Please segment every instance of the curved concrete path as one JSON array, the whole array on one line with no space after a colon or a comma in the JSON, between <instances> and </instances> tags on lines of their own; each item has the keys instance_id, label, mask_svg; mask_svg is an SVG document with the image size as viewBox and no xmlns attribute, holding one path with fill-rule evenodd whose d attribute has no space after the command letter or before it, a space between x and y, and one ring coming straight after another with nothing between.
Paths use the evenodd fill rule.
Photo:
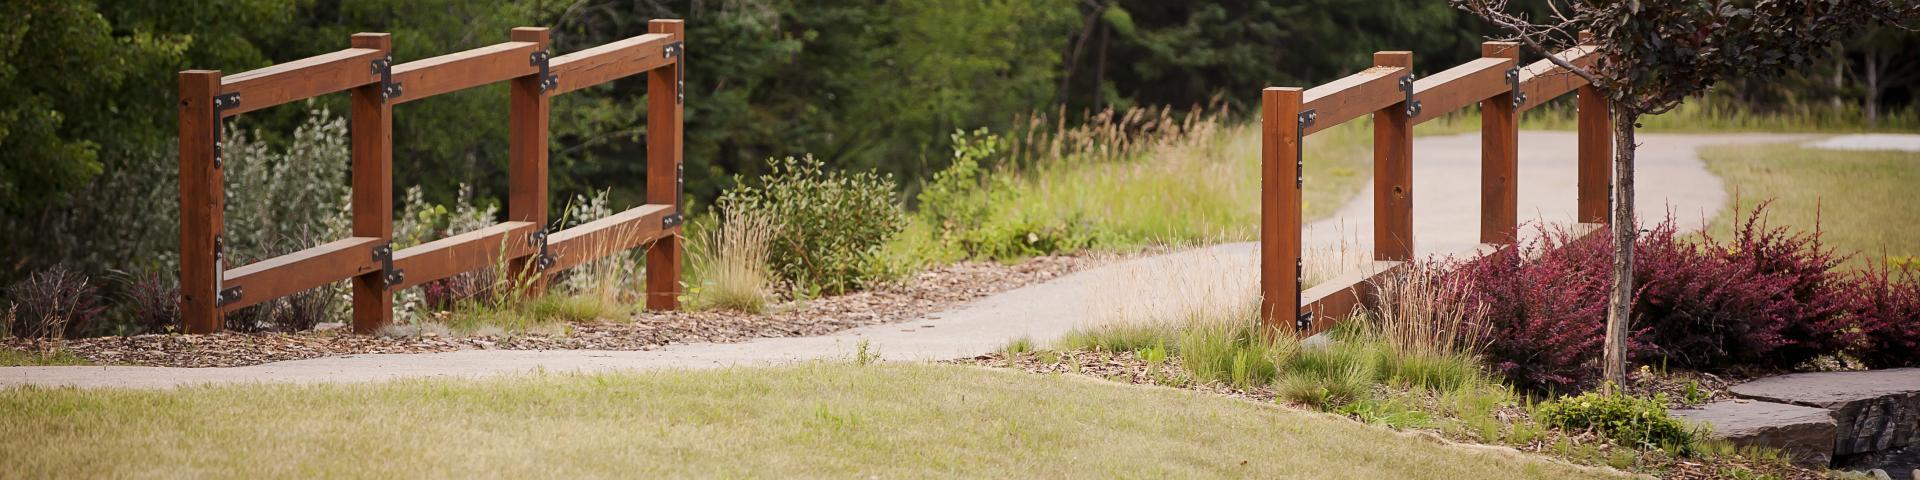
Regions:
<instances>
[{"instance_id":1,"label":"curved concrete path","mask_svg":"<svg viewBox=\"0 0 1920 480\"><path fill-rule=\"evenodd\" d=\"M358 382L427 377L472 377L540 371L560 372L658 368L706 368L851 357L863 340L882 358L890 360L929 360L965 357L993 351L1016 337L1048 342L1079 326L1184 313L1197 309L1246 308L1254 297L1256 254L1251 242L1213 246L1120 262L988 297L917 321L852 329L828 336L762 339L742 343L673 345L650 351L518 351L474 350L443 353L351 355L230 368L98 367L0 367L0 385L52 385L154 388L204 384L260 382ZM1415 146L1416 249L1422 254L1465 251L1475 245L1478 229L1479 138L1473 134L1416 139ZM1811 137L1771 135L1649 135L1639 136L1639 215L1649 218L1664 216L1670 207L1695 227L1719 213L1727 199L1719 180L1707 172L1694 151L1703 144L1797 142ZM1524 132L1520 140L1522 219L1571 221L1574 204L1574 134L1562 132ZM1367 189L1332 218L1311 224L1308 243L1319 248L1346 243L1347 250L1362 256L1371 250L1361 240L1370 229L1371 190Z\"/></svg>"}]
</instances>

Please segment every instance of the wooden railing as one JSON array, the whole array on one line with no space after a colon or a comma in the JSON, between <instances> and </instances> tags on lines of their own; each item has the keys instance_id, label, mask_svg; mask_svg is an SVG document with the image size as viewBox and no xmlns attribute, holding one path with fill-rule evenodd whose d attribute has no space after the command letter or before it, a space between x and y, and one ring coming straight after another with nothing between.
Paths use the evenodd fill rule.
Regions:
<instances>
[{"instance_id":1,"label":"wooden railing","mask_svg":"<svg viewBox=\"0 0 1920 480\"><path fill-rule=\"evenodd\" d=\"M391 38L385 33L356 33L344 50L223 77L219 71L191 70L180 73L179 151L181 188L181 305L186 330L192 334L220 331L224 313L349 278L353 279L353 328L366 334L392 322L392 289L409 287L504 262L515 272L533 272L534 289L544 288L545 275L600 257L647 244L647 308L676 309L683 248L677 235L681 224L684 25L680 20L654 20L645 34L554 58L548 51L549 34L546 28L515 28L506 43L395 65L391 61ZM228 270L222 238L225 196L220 141L222 118L343 90L351 96L351 237ZM397 104L502 81L511 81L508 221L393 252L392 107ZM646 205L559 232L549 232L548 149L550 97L640 73L649 74Z\"/></svg>"},{"instance_id":2,"label":"wooden railing","mask_svg":"<svg viewBox=\"0 0 1920 480\"><path fill-rule=\"evenodd\" d=\"M1263 91L1263 158L1261 253L1262 320L1267 327L1306 336L1321 332L1377 299L1376 281L1406 266L1413 256L1413 126L1477 103L1482 117L1482 159L1480 237L1483 249L1514 242L1518 231L1517 145L1519 113L1578 90L1577 231L1582 234L1596 230L1607 218L1612 123L1605 100L1580 77L1546 59L1520 67L1517 43L1486 42L1482 57L1416 81L1413 76L1411 52L1376 52L1372 68L1311 89L1269 87ZM1301 289L1303 145L1306 136L1371 113L1374 131L1374 183L1373 262L1306 290ZM1593 46L1579 46L1555 55L1583 68L1597 59Z\"/></svg>"}]
</instances>

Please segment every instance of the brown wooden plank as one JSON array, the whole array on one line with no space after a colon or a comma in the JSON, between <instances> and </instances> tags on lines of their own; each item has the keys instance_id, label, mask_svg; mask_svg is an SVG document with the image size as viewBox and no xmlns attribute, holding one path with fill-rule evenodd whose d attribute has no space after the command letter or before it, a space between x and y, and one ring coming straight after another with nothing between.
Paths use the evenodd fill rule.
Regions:
<instances>
[{"instance_id":1,"label":"brown wooden plank","mask_svg":"<svg viewBox=\"0 0 1920 480\"><path fill-rule=\"evenodd\" d=\"M537 246L531 238L540 226L530 222L504 222L495 225L430 242L394 252L395 268L403 271L404 279L392 288L407 288L484 267L503 266L506 259L538 253Z\"/></svg>"},{"instance_id":2,"label":"brown wooden plank","mask_svg":"<svg viewBox=\"0 0 1920 480\"><path fill-rule=\"evenodd\" d=\"M1378 306L1378 287L1382 281L1410 266L1410 262L1394 261L1374 261L1355 270L1344 273L1305 291L1301 299L1301 310L1311 315L1311 326L1299 335L1304 337L1322 333L1366 308Z\"/></svg>"},{"instance_id":3,"label":"brown wooden plank","mask_svg":"<svg viewBox=\"0 0 1920 480\"><path fill-rule=\"evenodd\" d=\"M1606 99L1593 86L1581 86L1578 93L1577 188L1578 195L1576 217L1581 222L1608 223L1609 197L1613 148L1613 122Z\"/></svg>"},{"instance_id":4,"label":"brown wooden plank","mask_svg":"<svg viewBox=\"0 0 1920 480\"><path fill-rule=\"evenodd\" d=\"M379 75L372 68L373 61L387 54L385 50L355 46L351 48L232 75L221 78L221 93L240 93L239 106L222 111L225 117L379 82Z\"/></svg>"},{"instance_id":5,"label":"brown wooden plank","mask_svg":"<svg viewBox=\"0 0 1920 480\"><path fill-rule=\"evenodd\" d=\"M1516 60L1504 58L1482 58L1472 60L1455 67L1415 81L1414 99L1422 103L1422 112L1412 120L1416 125L1510 90L1504 73L1513 66Z\"/></svg>"},{"instance_id":6,"label":"brown wooden plank","mask_svg":"<svg viewBox=\"0 0 1920 480\"><path fill-rule=\"evenodd\" d=\"M1374 112L1374 224L1373 235L1375 260L1406 260L1411 258L1414 244L1413 227L1412 131L1403 93L1399 100ZM1377 52L1374 57L1376 66L1389 66L1412 70L1412 52Z\"/></svg>"},{"instance_id":7,"label":"brown wooden plank","mask_svg":"<svg viewBox=\"0 0 1920 480\"><path fill-rule=\"evenodd\" d=\"M383 95L382 86L377 82L355 88L351 93L351 192L352 234L356 237L376 238L388 243L392 237L392 106ZM373 333L392 323L392 295L382 273L374 272L355 277L353 281L353 328L356 333ZM352 36L353 47L384 52L391 51L391 37L384 33L363 33Z\"/></svg>"},{"instance_id":8,"label":"brown wooden plank","mask_svg":"<svg viewBox=\"0 0 1920 480\"><path fill-rule=\"evenodd\" d=\"M1517 201L1518 197L1518 150L1518 110L1514 103L1511 88L1480 101L1482 136L1480 241L1484 243L1513 243L1518 227ZM1484 42L1483 47L1483 59L1502 59L1517 62L1520 46L1514 42Z\"/></svg>"},{"instance_id":9,"label":"brown wooden plank","mask_svg":"<svg viewBox=\"0 0 1920 480\"><path fill-rule=\"evenodd\" d=\"M662 227L662 220L674 210L671 205L648 204L551 234L549 238L549 253L555 257L549 271L558 271L659 240L668 233Z\"/></svg>"},{"instance_id":10,"label":"brown wooden plank","mask_svg":"<svg viewBox=\"0 0 1920 480\"><path fill-rule=\"evenodd\" d=\"M214 333L222 328L217 299L223 267L218 250L223 217L223 181L221 169L215 164L220 121L212 103L220 88L221 76L218 71L190 70L178 73L179 106L178 121L178 144L180 211L181 218L180 271L181 312L187 333Z\"/></svg>"},{"instance_id":11,"label":"brown wooden plank","mask_svg":"<svg viewBox=\"0 0 1920 480\"><path fill-rule=\"evenodd\" d=\"M364 274L380 271L381 265L373 256L374 247L387 243L383 239L371 237L351 237L229 270L225 274L227 288L240 288L241 298L222 307L224 311L230 311Z\"/></svg>"},{"instance_id":12,"label":"brown wooden plank","mask_svg":"<svg viewBox=\"0 0 1920 480\"><path fill-rule=\"evenodd\" d=\"M542 85L543 80L534 69L513 80L510 86L510 125L508 219L547 226L549 218L549 139L550 99ZM547 28L523 27L511 30L511 40L533 46L528 51L543 51L548 47L550 34ZM517 257L510 262L509 270L518 276L537 268L538 257ZM547 275L533 275L527 289L532 295L545 292Z\"/></svg>"},{"instance_id":13,"label":"brown wooden plank","mask_svg":"<svg viewBox=\"0 0 1920 480\"><path fill-rule=\"evenodd\" d=\"M664 46L678 38L678 34L670 34L650 29L650 33L556 57L550 63L550 71L557 76L558 85L550 94L558 95L633 75L666 67L674 62L663 54Z\"/></svg>"},{"instance_id":14,"label":"brown wooden plank","mask_svg":"<svg viewBox=\"0 0 1920 480\"><path fill-rule=\"evenodd\" d=\"M1302 109L1303 91L1297 88L1270 87L1262 91L1262 114L1261 263L1261 316L1263 324L1270 332L1295 332L1299 303L1299 268L1301 256L1301 194L1299 182L1300 140L1297 116Z\"/></svg>"},{"instance_id":15,"label":"brown wooden plank","mask_svg":"<svg viewBox=\"0 0 1920 480\"><path fill-rule=\"evenodd\" d=\"M538 69L531 61L533 52L545 49L544 42L519 41L516 37L515 41L394 65L391 74L393 80L401 86L401 95L390 100L394 104L402 103L446 93L536 74Z\"/></svg>"},{"instance_id":16,"label":"brown wooden plank","mask_svg":"<svg viewBox=\"0 0 1920 480\"><path fill-rule=\"evenodd\" d=\"M1521 91L1525 93L1526 99L1519 110L1523 111L1544 104L1553 99L1586 85L1586 81L1569 70L1554 64L1549 60L1544 59L1522 67L1520 74ZM1598 60L1597 46L1579 46L1561 52L1555 55L1579 67L1590 68Z\"/></svg>"},{"instance_id":17,"label":"brown wooden plank","mask_svg":"<svg viewBox=\"0 0 1920 480\"><path fill-rule=\"evenodd\" d=\"M684 85L685 49L671 63L648 71L648 153L646 198L649 205L673 205L676 210L682 205L684 165L683 160ZM651 310L676 310L679 305L683 258L683 245L678 225L666 229L665 234L648 249L646 262L647 308ZM652 20L649 25L649 34L641 37L660 36L660 44L685 40L684 23L679 20Z\"/></svg>"},{"instance_id":18,"label":"brown wooden plank","mask_svg":"<svg viewBox=\"0 0 1920 480\"><path fill-rule=\"evenodd\" d=\"M1404 101L1405 95L1398 85L1399 78L1407 74L1410 67L1376 65L1353 75L1307 90L1303 96L1303 108L1315 110L1317 120L1305 131L1308 135Z\"/></svg>"}]
</instances>

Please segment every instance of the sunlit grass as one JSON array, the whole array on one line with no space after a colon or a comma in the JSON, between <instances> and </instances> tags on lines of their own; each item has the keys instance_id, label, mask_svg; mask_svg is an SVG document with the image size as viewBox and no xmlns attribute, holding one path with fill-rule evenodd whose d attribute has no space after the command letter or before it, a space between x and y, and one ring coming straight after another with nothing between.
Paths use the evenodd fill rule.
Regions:
<instances>
[{"instance_id":1,"label":"sunlit grass","mask_svg":"<svg viewBox=\"0 0 1920 480\"><path fill-rule=\"evenodd\" d=\"M1729 211L1737 213L1718 216L1707 231L1720 238L1729 238L1739 213L1749 211L1759 202L1772 200L1767 210L1766 224L1810 232L1817 223L1822 231L1821 242L1844 253L1856 254L1848 265L1861 267L1920 255L1920 205L1915 204L1916 191L1920 191L1920 153L1910 152L1828 150L1780 145L1726 146L1702 148L1701 154L1709 170L1723 179L1734 203Z\"/></svg>"},{"instance_id":2,"label":"sunlit grass","mask_svg":"<svg viewBox=\"0 0 1920 480\"><path fill-rule=\"evenodd\" d=\"M638 477L923 478L927 477L1150 478L1597 478L1603 474L1512 452L1454 446L1327 416L1195 392L1121 385L1068 376L1042 376L967 367L883 364L823 364L691 372L535 376L486 380L417 380L375 384L194 387L160 391L47 389L0 389L0 451L9 452L8 472L23 477Z\"/></svg>"}]
</instances>

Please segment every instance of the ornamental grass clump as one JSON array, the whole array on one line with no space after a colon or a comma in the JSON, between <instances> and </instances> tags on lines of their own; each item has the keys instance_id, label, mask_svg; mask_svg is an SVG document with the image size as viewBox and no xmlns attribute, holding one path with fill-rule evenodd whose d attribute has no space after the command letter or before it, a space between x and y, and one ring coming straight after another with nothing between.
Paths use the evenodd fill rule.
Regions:
<instances>
[{"instance_id":1,"label":"ornamental grass clump","mask_svg":"<svg viewBox=\"0 0 1920 480\"><path fill-rule=\"evenodd\" d=\"M0 323L6 333L20 338L43 339L56 339L82 337L89 334L104 312L96 287L87 276L61 264L52 268L35 273L9 287L6 293L12 304L5 322Z\"/></svg>"},{"instance_id":2,"label":"ornamental grass clump","mask_svg":"<svg viewBox=\"0 0 1920 480\"><path fill-rule=\"evenodd\" d=\"M723 209L717 213L718 225L698 237L699 241L692 242L690 251L703 280L696 295L702 307L726 309L757 313L763 311L772 295L772 273L768 270L769 250L777 226L773 219L762 212L748 209L734 210Z\"/></svg>"}]
</instances>

